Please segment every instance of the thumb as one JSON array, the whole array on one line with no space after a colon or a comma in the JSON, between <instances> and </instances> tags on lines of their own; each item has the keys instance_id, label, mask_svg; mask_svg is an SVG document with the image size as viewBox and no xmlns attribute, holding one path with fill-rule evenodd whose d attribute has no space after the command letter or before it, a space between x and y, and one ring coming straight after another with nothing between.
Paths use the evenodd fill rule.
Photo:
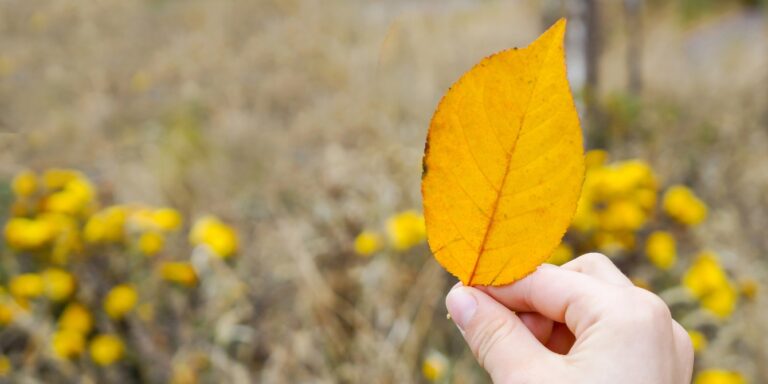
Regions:
<instances>
[{"instance_id":1,"label":"thumb","mask_svg":"<svg viewBox=\"0 0 768 384\"><path fill-rule=\"evenodd\" d=\"M459 328L473 353L480 364L497 383L498 379L523 378L536 372L535 366L546 364L552 365L554 357L532 334L517 315L478 289L457 285L446 296L446 306L453 320Z\"/></svg>"}]
</instances>

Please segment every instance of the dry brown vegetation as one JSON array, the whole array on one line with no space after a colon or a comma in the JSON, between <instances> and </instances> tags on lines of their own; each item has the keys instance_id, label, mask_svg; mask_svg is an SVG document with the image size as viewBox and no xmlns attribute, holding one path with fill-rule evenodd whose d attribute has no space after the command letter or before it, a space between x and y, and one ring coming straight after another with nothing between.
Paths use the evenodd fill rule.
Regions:
<instances>
[{"instance_id":1,"label":"dry brown vegetation","mask_svg":"<svg viewBox=\"0 0 768 384\"><path fill-rule=\"evenodd\" d=\"M353 254L352 241L362 228L379 226L392 212L420 206L421 155L429 120L443 91L478 59L501 49L528 44L543 28L539 1L367 1L257 0L245 2L152 0L48 1L5 0L0 2L0 167L3 217L10 200L6 181L18 170L66 166L83 170L97 183L105 201L149 203L176 207L189 218L210 211L237 225L242 243L240 256L229 265L241 296L210 307L217 326L242 331L235 341L215 339L211 329L197 329L194 318L177 318L185 343L156 346L157 364L145 367L147 381L167 382L172 362L203 354L208 362L199 378L205 382L420 382L423 357L433 349L449 356L451 382L473 382L485 380L451 322L445 319L443 295L455 281L434 262L425 244L402 254L386 253L366 260ZM591 133L616 159L636 157L649 161L665 183L682 182L692 186L710 207L711 218L692 235L720 253L724 265L735 274L768 283L768 238L763 234L768 226L768 38L765 12L733 3L684 20L676 6L649 1L643 16L642 94L628 94L622 7L602 0L605 33L597 101L604 121L586 121ZM768 381L768 328L762 288L756 299L730 321L740 325L702 356L699 365L739 369L756 383ZM46 377L39 372L16 367L22 377ZM109 376L118 382L130 376Z\"/></svg>"}]
</instances>

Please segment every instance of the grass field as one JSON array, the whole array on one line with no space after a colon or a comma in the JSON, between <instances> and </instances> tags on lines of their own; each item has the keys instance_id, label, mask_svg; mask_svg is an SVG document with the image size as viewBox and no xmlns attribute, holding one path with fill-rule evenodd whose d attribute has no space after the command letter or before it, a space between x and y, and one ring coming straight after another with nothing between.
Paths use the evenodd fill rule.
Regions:
<instances>
[{"instance_id":1,"label":"grass field","mask_svg":"<svg viewBox=\"0 0 768 384\"><path fill-rule=\"evenodd\" d=\"M14 309L14 319L0 329L0 382L399 382L481 382L486 379L452 323L445 318L444 295L456 281L435 262L423 240L398 251L389 246L364 258L355 252L355 237L365 229L386 233L387 219L400 212L420 209L421 160L427 128L438 100L451 83L481 58L501 49L526 45L543 30L542 8L553 1L368 1L256 0L244 2L156 0L46 1L0 0L0 215L5 222L19 215L12 179L22 170L75 169L92 187L92 197L73 217L79 234L94 213L107 206L125 205L129 214L169 206L184 218L180 230L167 234L162 252L147 258L129 237L108 245L86 242L64 262L50 261L49 249L17 250L6 240L0 257L0 284L8 291L13 277L55 266L75 276L77 290L64 300L20 299L8 292L0 295ZM641 244L617 252L616 260L630 276L646 281L683 314L698 306L680 286L680 279L701 249L712 249L740 296L735 310L723 318L699 315L687 319L710 340L697 355L697 369L733 369L754 383L768 382L768 312L763 304L768 272L768 129L768 27L765 10L735 2L649 1L643 14L642 93L628 92L624 16L619 2L600 1L604 35L595 105L602 120L584 118L589 148L605 149L612 161L640 159L655 172L660 193L672 184L688 185L707 206L708 218L701 225L673 229L679 244L679 264L665 272L645 261ZM93 326L65 359L51 347L62 311L70 302L82 302L93 318ZM237 234L238 252L222 258L204 239L190 245L187 234L206 215L214 215ZM115 319L101 307L108 290L123 282L136 288L137 303ZM116 335L125 346L121 359L101 365L87 351L97 334ZM194 284L172 284L154 271L167 261L189 262L194 268ZM649 228L665 225L660 213L649 217ZM568 55L578 59L580 47L571 43ZM582 67L574 61L570 69L577 78ZM584 102L582 89L574 89L580 107Z\"/></svg>"}]
</instances>

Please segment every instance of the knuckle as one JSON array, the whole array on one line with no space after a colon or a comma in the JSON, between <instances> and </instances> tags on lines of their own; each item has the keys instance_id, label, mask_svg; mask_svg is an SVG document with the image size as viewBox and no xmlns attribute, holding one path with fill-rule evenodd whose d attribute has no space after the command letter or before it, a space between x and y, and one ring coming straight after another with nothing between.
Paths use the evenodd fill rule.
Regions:
<instances>
[{"instance_id":1,"label":"knuckle","mask_svg":"<svg viewBox=\"0 0 768 384\"><path fill-rule=\"evenodd\" d=\"M476 357L480 365L485 368L487 359L497 346L508 338L514 330L514 326L505 319L498 317L493 317L486 322L475 328L473 333L470 337L471 342L470 346Z\"/></svg>"},{"instance_id":2,"label":"knuckle","mask_svg":"<svg viewBox=\"0 0 768 384\"><path fill-rule=\"evenodd\" d=\"M614 314L613 321L626 325L628 327L634 327L652 324L668 323L672 321L672 318L670 310L664 301L656 295L643 289L634 287L631 287L617 294L616 300L621 302L620 306L623 310Z\"/></svg>"},{"instance_id":3,"label":"knuckle","mask_svg":"<svg viewBox=\"0 0 768 384\"><path fill-rule=\"evenodd\" d=\"M664 301L658 296L649 291L643 289L633 288L636 291L637 299L642 306L647 314L654 320L667 321L671 321L672 317L670 309Z\"/></svg>"},{"instance_id":4,"label":"knuckle","mask_svg":"<svg viewBox=\"0 0 768 384\"><path fill-rule=\"evenodd\" d=\"M582 255L581 257L583 261L588 264L597 265L607 265L605 264L613 265L613 263L608 257L600 253L592 252Z\"/></svg>"}]
</instances>

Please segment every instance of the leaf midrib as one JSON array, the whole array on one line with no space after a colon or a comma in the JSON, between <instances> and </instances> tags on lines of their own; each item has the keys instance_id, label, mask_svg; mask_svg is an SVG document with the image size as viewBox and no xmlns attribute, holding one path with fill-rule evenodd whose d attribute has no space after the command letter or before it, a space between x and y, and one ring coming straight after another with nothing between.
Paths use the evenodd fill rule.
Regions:
<instances>
[{"instance_id":1,"label":"leaf midrib","mask_svg":"<svg viewBox=\"0 0 768 384\"><path fill-rule=\"evenodd\" d=\"M552 44L548 47L545 55L537 72L526 107L520 121L519 128L511 147L507 154L506 161L505 170L499 187L496 191L497 195L493 202L493 206L489 218L489 223L486 228L475 262L467 282L467 286L472 286L472 282L476 274L477 269L480 260L484 254L488 239L494 224L497 211L507 180L511 166L511 161L516 149L516 145L524 127L526 119L531 108L531 104L533 96L536 92L544 63L547 61L552 50ZM503 270L505 268L500 268L499 275ZM494 277L493 282L499 276Z\"/></svg>"}]
</instances>

